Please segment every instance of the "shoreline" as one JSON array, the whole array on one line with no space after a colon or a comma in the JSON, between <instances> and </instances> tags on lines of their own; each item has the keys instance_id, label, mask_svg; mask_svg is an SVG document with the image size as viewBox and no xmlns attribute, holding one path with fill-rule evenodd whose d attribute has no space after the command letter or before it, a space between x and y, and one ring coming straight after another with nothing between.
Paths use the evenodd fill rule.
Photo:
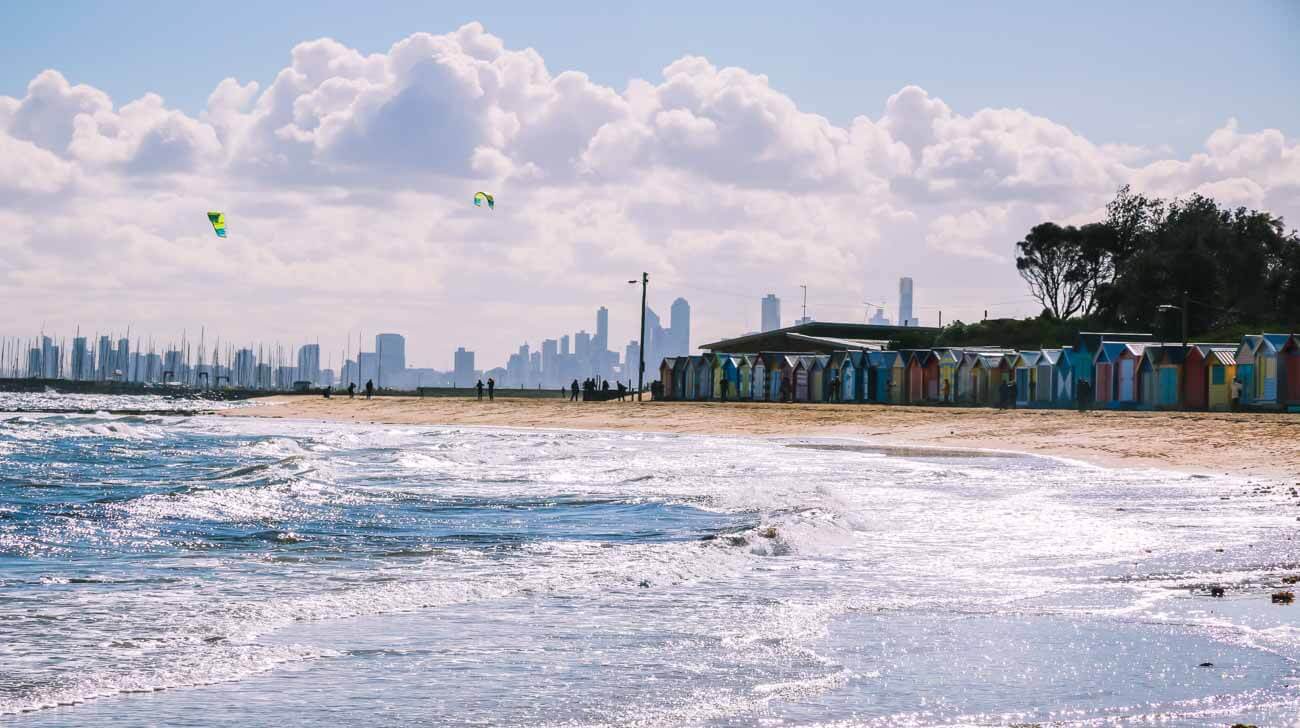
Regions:
<instances>
[{"instance_id":1,"label":"shoreline","mask_svg":"<svg viewBox=\"0 0 1300 728\"><path fill-rule=\"evenodd\" d=\"M1106 467L1151 468L1198 474L1253 477L1300 482L1300 417L1285 414L1091 411L1036 409L1016 410L868 405L687 402L569 402L559 399L503 399L479 402L470 398L381 397L372 400L307 396L278 396L261 399L256 405L213 412L219 416L398 425L471 426L617 431L728 436L845 437L876 446L988 450L1050 456Z\"/></svg>"}]
</instances>

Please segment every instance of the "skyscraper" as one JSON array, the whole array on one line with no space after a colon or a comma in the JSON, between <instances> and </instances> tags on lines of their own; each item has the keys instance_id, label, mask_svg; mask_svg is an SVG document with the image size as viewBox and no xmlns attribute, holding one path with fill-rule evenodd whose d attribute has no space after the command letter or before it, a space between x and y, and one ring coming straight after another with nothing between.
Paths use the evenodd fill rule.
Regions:
<instances>
[{"instance_id":1,"label":"skyscraper","mask_svg":"<svg viewBox=\"0 0 1300 728\"><path fill-rule=\"evenodd\" d=\"M251 349L244 348L236 351L233 359L231 376L234 386L241 388L253 388L256 384L257 365L254 353Z\"/></svg>"},{"instance_id":2,"label":"skyscraper","mask_svg":"<svg viewBox=\"0 0 1300 728\"><path fill-rule=\"evenodd\" d=\"M552 386L560 381L558 343L556 339L547 339L542 342L541 348L542 358L542 383Z\"/></svg>"},{"instance_id":3,"label":"skyscraper","mask_svg":"<svg viewBox=\"0 0 1300 728\"><path fill-rule=\"evenodd\" d=\"M575 354L584 370L584 374L591 359L591 336L588 332L580 331L575 334Z\"/></svg>"},{"instance_id":4,"label":"skyscraper","mask_svg":"<svg viewBox=\"0 0 1300 728\"><path fill-rule=\"evenodd\" d=\"M603 306L597 310L596 321L596 331L592 343L594 350L598 353L607 351L609 342L608 337L608 309Z\"/></svg>"},{"instance_id":5,"label":"skyscraper","mask_svg":"<svg viewBox=\"0 0 1300 728\"><path fill-rule=\"evenodd\" d=\"M567 334L561 336L559 342L559 355L562 357L567 357L571 354L570 345L570 338Z\"/></svg>"},{"instance_id":6,"label":"skyscraper","mask_svg":"<svg viewBox=\"0 0 1300 728\"><path fill-rule=\"evenodd\" d=\"M130 374L130 346L127 338L121 338L118 342L118 348L115 357L115 372L120 371L122 381L129 381Z\"/></svg>"},{"instance_id":7,"label":"skyscraper","mask_svg":"<svg viewBox=\"0 0 1300 728\"><path fill-rule=\"evenodd\" d=\"M900 279L899 288L899 307L898 326L913 326L917 324L913 318L913 280L909 277L904 277Z\"/></svg>"},{"instance_id":8,"label":"skyscraper","mask_svg":"<svg viewBox=\"0 0 1300 728\"><path fill-rule=\"evenodd\" d=\"M320 350L318 344L308 344L300 347L298 351L296 381L306 381L316 384L320 382Z\"/></svg>"},{"instance_id":9,"label":"skyscraper","mask_svg":"<svg viewBox=\"0 0 1300 728\"><path fill-rule=\"evenodd\" d=\"M690 354L690 305L685 299L679 297L672 303L670 311L670 350L663 355L670 355L685 356ZM659 362L654 362L653 366L657 367ZM651 366L648 362L647 367Z\"/></svg>"},{"instance_id":10,"label":"skyscraper","mask_svg":"<svg viewBox=\"0 0 1300 728\"><path fill-rule=\"evenodd\" d=\"M385 387L400 386L406 366L404 337L398 334L388 333L381 333L376 336L376 353L378 357L378 364L375 383L377 387Z\"/></svg>"},{"instance_id":11,"label":"skyscraper","mask_svg":"<svg viewBox=\"0 0 1300 728\"><path fill-rule=\"evenodd\" d=\"M109 336L100 336L98 346L96 359L97 371L97 379L101 381L110 379L112 375L112 355L111 340Z\"/></svg>"},{"instance_id":12,"label":"skyscraper","mask_svg":"<svg viewBox=\"0 0 1300 728\"><path fill-rule=\"evenodd\" d=\"M766 332L775 330L781 328L780 303L780 299L774 294L770 293L762 299L761 316L761 331Z\"/></svg>"},{"instance_id":13,"label":"skyscraper","mask_svg":"<svg viewBox=\"0 0 1300 728\"><path fill-rule=\"evenodd\" d=\"M625 351L625 362L622 371L622 379L628 379L635 380L636 378L639 366L640 350L639 341L633 340L627 344Z\"/></svg>"},{"instance_id":14,"label":"skyscraper","mask_svg":"<svg viewBox=\"0 0 1300 728\"><path fill-rule=\"evenodd\" d=\"M476 382L475 359L475 353L467 350L463 347L459 347L454 354L453 382L455 387L472 387Z\"/></svg>"},{"instance_id":15,"label":"skyscraper","mask_svg":"<svg viewBox=\"0 0 1300 728\"><path fill-rule=\"evenodd\" d=\"M71 370L72 379L78 381L87 379L91 376L90 367L88 344L86 337L76 337L73 341L73 348L71 354Z\"/></svg>"}]
</instances>

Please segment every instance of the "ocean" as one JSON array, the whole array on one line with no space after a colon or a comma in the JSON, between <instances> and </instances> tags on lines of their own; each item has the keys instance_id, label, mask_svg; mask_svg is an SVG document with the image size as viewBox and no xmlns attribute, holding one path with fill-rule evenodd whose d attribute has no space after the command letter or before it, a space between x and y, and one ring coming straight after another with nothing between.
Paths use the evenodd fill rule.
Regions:
<instances>
[{"instance_id":1,"label":"ocean","mask_svg":"<svg viewBox=\"0 0 1300 728\"><path fill-rule=\"evenodd\" d=\"M1130 470L1003 453L880 447L852 441L448 427L355 425L194 415L192 403L156 398L0 394L0 588L0 723L19 725L157 725L774 726L1159 725L1163 726L1300 725L1300 607L1269 602L1284 576L1300 573L1296 501L1285 484ZM1227 586L1227 597L1209 597L1210 585Z\"/></svg>"}]
</instances>

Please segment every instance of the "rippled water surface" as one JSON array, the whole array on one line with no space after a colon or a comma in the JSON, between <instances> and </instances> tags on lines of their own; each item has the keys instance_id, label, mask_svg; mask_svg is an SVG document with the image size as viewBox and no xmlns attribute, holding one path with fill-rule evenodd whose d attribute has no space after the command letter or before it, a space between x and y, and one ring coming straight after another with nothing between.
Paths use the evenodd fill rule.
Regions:
<instances>
[{"instance_id":1,"label":"rippled water surface","mask_svg":"<svg viewBox=\"0 0 1300 728\"><path fill-rule=\"evenodd\" d=\"M1296 500L1282 487L1154 472L1116 471L1035 458L865 448L845 443L607 433L343 425L231 418L26 412L0 415L0 720L22 725L286 725L331 723L351 725L1092 725L1300 725L1300 606L1273 606L1268 595L1300 567ZM40 397L0 395L0 410L39 408ZM125 397L89 409L143 409ZM1206 595L1211 584L1228 586L1226 599Z\"/></svg>"}]
</instances>

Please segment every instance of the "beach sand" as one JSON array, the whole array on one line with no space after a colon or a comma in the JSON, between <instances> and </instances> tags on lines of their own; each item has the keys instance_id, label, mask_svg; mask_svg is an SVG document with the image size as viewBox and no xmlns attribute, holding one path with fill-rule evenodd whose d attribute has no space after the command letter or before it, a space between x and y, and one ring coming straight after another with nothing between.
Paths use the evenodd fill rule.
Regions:
<instances>
[{"instance_id":1,"label":"beach sand","mask_svg":"<svg viewBox=\"0 0 1300 728\"><path fill-rule=\"evenodd\" d=\"M981 448L1066 457L1105 466L1146 467L1218 475L1254 476L1300 484L1300 416L1286 414L1153 412L1079 412L1064 410L999 410L984 408L703 402L572 403L556 399L500 398L492 402L461 398L380 397L372 400L307 396L277 396L258 401L262 405L219 412L223 416L258 417L385 424L455 425L606 430L724 435L802 437L849 437L880 445Z\"/></svg>"}]
</instances>

